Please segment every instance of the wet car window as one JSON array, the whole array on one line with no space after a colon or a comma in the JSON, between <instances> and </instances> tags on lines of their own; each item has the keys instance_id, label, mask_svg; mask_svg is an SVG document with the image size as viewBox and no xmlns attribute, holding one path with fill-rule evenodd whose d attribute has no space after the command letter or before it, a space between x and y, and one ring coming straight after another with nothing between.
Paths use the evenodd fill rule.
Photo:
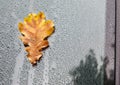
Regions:
<instances>
[{"instance_id":1,"label":"wet car window","mask_svg":"<svg viewBox=\"0 0 120 85\"><path fill-rule=\"evenodd\" d=\"M113 85L114 81L114 24L114 0L110 2L106 0L19 0L21 1L15 0L0 0L0 85ZM20 34L18 30L18 22L23 21L23 18L30 13L37 13L41 11L45 13L47 19L53 20L55 25L55 31L52 36L48 39L50 45L43 53L42 58L38 61L36 66L32 66L29 62L26 56L27 53L25 52L23 44L18 38Z\"/></svg>"}]
</instances>

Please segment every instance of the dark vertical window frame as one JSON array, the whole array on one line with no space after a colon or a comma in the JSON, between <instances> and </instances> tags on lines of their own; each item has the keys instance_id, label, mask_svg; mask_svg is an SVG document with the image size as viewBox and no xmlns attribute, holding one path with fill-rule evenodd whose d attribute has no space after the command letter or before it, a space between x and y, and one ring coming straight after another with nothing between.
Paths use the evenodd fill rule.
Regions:
<instances>
[{"instance_id":1,"label":"dark vertical window frame","mask_svg":"<svg viewBox=\"0 0 120 85\"><path fill-rule=\"evenodd\" d=\"M104 78L104 85L116 85L116 63L117 59L116 58L116 26L117 28L116 23L117 25L116 21L117 15L116 17L117 11L116 12L117 7L116 9L117 0L106 0L106 34L105 38L106 36L105 41L106 39L105 44L105 57L107 57L107 59L109 62L107 65L106 63L107 67L105 67ZM112 73L113 76L109 76L111 75L110 69L111 70L115 73ZM118 85L120 85L120 84L117 84ZM107 74L107 78L106 76ZM110 67L112 68L109 68Z\"/></svg>"}]
</instances>

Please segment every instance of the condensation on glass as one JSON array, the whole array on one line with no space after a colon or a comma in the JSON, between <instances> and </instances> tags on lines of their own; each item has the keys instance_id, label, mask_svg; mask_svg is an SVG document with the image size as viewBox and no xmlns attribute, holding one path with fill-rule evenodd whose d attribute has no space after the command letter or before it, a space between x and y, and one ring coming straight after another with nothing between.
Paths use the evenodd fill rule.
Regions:
<instances>
[{"instance_id":1,"label":"condensation on glass","mask_svg":"<svg viewBox=\"0 0 120 85\"><path fill-rule=\"evenodd\" d=\"M114 22L115 18L114 9L115 5L114 4L114 0L107 0L109 1L103 0L20 0L22 1L14 0L0 0L0 85L97 85L110 85L109 82L113 83L114 69L114 26L115 26ZM55 31L53 35L48 39L51 46L44 51L42 59L38 62L36 66L33 67L29 62L26 57L26 53L24 47L22 43L18 38L20 34L17 27L19 21L23 21L23 18L28 14L32 12L39 13L37 12L42 11L46 14L46 18L54 21L55 25Z\"/></svg>"}]
</instances>

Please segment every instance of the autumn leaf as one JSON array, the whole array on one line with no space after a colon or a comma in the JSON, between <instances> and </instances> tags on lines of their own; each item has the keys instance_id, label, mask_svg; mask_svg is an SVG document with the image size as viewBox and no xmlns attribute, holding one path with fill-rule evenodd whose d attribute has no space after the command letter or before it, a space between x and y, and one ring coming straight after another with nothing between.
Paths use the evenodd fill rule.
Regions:
<instances>
[{"instance_id":1,"label":"autumn leaf","mask_svg":"<svg viewBox=\"0 0 120 85\"><path fill-rule=\"evenodd\" d=\"M28 15L28 16L24 18L24 22L20 22L18 25L19 31L21 32L22 36L19 37L23 43L25 47L25 50L28 52L27 57L32 64L36 64L36 61L38 61L42 55L42 51L44 47L45 48L49 46L49 43L47 39L53 32L54 30L54 25L53 21L49 20L46 20L46 18L43 12L39 12L38 14L32 13Z\"/></svg>"}]
</instances>

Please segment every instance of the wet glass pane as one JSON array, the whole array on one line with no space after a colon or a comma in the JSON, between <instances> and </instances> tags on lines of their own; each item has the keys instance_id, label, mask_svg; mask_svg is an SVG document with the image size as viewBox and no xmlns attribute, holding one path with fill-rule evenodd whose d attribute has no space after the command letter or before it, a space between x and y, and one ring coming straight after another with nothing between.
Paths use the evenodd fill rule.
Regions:
<instances>
[{"instance_id":1,"label":"wet glass pane","mask_svg":"<svg viewBox=\"0 0 120 85\"><path fill-rule=\"evenodd\" d=\"M114 85L114 28L114 15L114 0L110 2L105 0L20 0L22 1L14 0L0 0L0 85ZM45 14L47 19L53 20L55 24L55 31L52 36L48 38L50 46L45 50L43 52L43 56L40 61L38 61L36 66L32 66L29 62L26 56L27 53L25 52L23 44L18 37L20 34L17 26L18 22L23 21L23 18L28 14L32 12L37 13L42 10Z\"/></svg>"}]
</instances>

